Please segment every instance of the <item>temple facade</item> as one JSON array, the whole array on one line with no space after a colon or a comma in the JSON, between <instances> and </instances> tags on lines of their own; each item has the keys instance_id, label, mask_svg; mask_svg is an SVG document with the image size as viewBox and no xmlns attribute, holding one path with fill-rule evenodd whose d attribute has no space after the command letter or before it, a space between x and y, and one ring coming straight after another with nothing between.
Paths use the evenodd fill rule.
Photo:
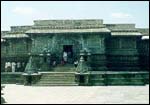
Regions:
<instances>
[{"instance_id":1,"label":"temple facade","mask_svg":"<svg viewBox=\"0 0 150 105\"><path fill-rule=\"evenodd\" d=\"M30 26L12 26L10 31L1 31L1 70L2 82L6 83L11 82L15 83L17 82L26 84L30 82L31 85L130 85L147 84L149 80L149 29L140 28L136 28L134 24L104 24L102 20L94 20L35 20L34 25Z\"/></svg>"}]
</instances>

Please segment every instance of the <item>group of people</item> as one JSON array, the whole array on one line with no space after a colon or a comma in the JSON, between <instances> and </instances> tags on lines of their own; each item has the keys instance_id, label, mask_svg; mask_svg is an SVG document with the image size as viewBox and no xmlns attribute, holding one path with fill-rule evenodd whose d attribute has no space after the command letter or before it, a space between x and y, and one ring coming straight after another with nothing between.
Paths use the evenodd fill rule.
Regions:
<instances>
[{"instance_id":1,"label":"group of people","mask_svg":"<svg viewBox=\"0 0 150 105\"><path fill-rule=\"evenodd\" d=\"M63 58L61 62L62 65L66 64L68 61L68 57L71 57L71 52L68 52L68 53L64 51L63 54ZM74 66L77 67L78 63L78 61L76 59L74 62Z\"/></svg>"},{"instance_id":2,"label":"group of people","mask_svg":"<svg viewBox=\"0 0 150 105\"><path fill-rule=\"evenodd\" d=\"M73 59L72 54L73 53L64 51L62 55L61 64L62 65L66 65L64 64L70 63L74 63L74 66L77 67L78 63L77 59L73 62L72 59L73 61L72 57ZM44 56L44 62L49 62L50 66L56 67L55 66L57 65L56 56L55 54L51 54L51 56L47 57L48 56Z\"/></svg>"},{"instance_id":3,"label":"group of people","mask_svg":"<svg viewBox=\"0 0 150 105\"><path fill-rule=\"evenodd\" d=\"M69 52L64 51L63 54L62 60L61 61L62 66L63 65L69 62L70 54Z\"/></svg>"}]
</instances>

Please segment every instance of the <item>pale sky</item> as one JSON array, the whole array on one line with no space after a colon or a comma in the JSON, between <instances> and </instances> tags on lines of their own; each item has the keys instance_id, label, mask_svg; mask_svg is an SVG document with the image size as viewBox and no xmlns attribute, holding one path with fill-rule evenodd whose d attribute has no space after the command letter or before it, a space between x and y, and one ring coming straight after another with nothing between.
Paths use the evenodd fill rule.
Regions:
<instances>
[{"instance_id":1,"label":"pale sky","mask_svg":"<svg viewBox=\"0 0 150 105\"><path fill-rule=\"evenodd\" d=\"M1 4L1 29L2 31L6 30L10 30L10 26L33 25L33 20L44 19L42 20L53 19L99 19L103 19L105 24L118 23L135 23L137 28L149 28L149 2L147 1L2 1Z\"/></svg>"}]
</instances>

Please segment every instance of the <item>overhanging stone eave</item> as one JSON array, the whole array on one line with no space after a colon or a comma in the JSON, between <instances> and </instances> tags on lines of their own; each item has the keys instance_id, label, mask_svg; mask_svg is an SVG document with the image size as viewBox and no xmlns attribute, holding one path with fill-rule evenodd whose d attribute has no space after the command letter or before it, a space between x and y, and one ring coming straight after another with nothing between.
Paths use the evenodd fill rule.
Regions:
<instances>
[{"instance_id":1,"label":"overhanging stone eave","mask_svg":"<svg viewBox=\"0 0 150 105\"><path fill-rule=\"evenodd\" d=\"M142 36L142 38L140 39L145 40L149 40L149 36Z\"/></svg>"},{"instance_id":2,"label":"overhanging stone eave","mask_svg":"<svg viewBox=\"0 0 150 105\"><path fill-rule=\"evenodd\" d=\"M111 35L111 37L142 37L142 35Z\"/></svg>"},{"instance_id":3,"label":"overhanging stone eave","mask_svg":"<svg viewBox=\"0 0 150 105\"><path fill-rule=\"evenodd\" d=\"M5 39L30 39L30 37L10 37L8 38L2 38Z\"/></svg>"},{"instance_id":4,"label":"overhanging stone eave","mask_svg":"<svg viewBox=\"0 0 150 105\"><path fill-rule=\"evenodd\" d=\"M36 34L65 34L70 33L74 34L87 33L112 33L110 32L66 32L64 33L27 33L25 34L29 35L33 34L31 35Z\"/></svg>"},{"instance_id":5,"label":"overhanging stone eave","mask_svg":"<svg viewBox=\"0 0 150 105\"><path fill-rule=\"evenodd\" d=\"M44 32L44 30L40 31L32 30L26 31L25 33L30 35L31 34L59 34L72 33L111 33L111 31L107 29L106 30L100 31L55 31L51 32L53 31L49 31L45 32L47 31Z\"/></svg>"},{"instance_id":6,"label":"overhanging stone eave","mask_svg":"<svg viewBox=\"0 0 150 105\"><path fill-rule=\"evenodd\" d=\"M130 32L129 33L127 32L122 32L124 33L120 32L118 33L114 32L111 32L111 36L142 36L142 34L138 32L132 32L134 33Z\"/></svg>"},{"instance_id":7,"label":"overhanging stone eave","mask_svg":"<svg viewBox=\"0 0 150 105\"><path fill-rule=\"evenodd\" d=\"M29 39L31 37L27 36L29 37L1 37L4 39Z\"/></svg>"}]
</instances>

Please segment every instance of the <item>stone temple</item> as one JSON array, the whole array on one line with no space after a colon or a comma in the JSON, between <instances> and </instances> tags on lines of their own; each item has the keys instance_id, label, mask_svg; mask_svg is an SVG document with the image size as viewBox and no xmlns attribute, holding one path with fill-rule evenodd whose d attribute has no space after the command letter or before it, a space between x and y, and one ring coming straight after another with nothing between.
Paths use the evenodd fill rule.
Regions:
<instances>
[{"instance_id":1,"label":"stone temple","mask_svg":"<svg viewBox=\"0 0 150 105\"><path fill-rule=\"evenodd\" d=\"M10 31L2 31L1 34L1 83L17 83L26 85L39 86L58 86L63 85L72 86L85 85L83 86L110 85L142 85L149 84L149 29L141 28L136 28L134 24L104 24L102 19L86 19L84 20L35 20L34 25L28 26L12 26Z\"/></svg>"}]
</instances>

